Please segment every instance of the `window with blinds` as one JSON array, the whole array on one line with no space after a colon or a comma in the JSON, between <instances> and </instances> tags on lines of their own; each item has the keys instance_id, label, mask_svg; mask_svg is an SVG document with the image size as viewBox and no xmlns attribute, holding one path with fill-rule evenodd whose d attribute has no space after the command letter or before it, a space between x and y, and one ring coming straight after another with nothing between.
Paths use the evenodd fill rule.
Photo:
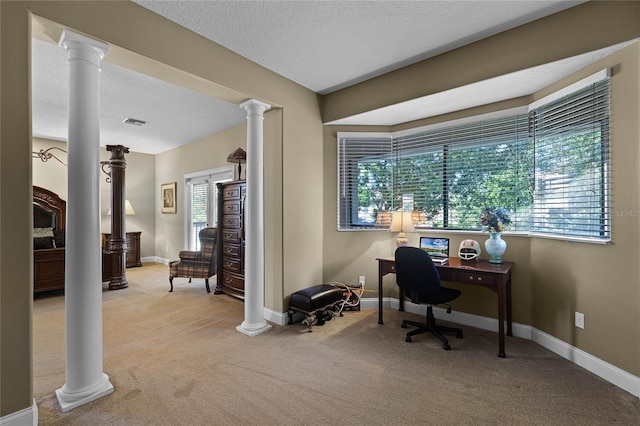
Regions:
<instances>
[{"instance_id":1,"label":"window with blinds","mask_svg":"<svg viewBox=\"0 0 640 426\"><path fill-rule=\"evenodd\" d=\"M199 233L201 229L211 226L215 227L217 219L217 188L216 183L221 182L228 181L233 179L233 166L191 174L185 177L185 183L187 202L187 213L185 217L185 236L187 249L196 251L200 249Z\"/></svg>"},{"instance_id":2,"label":"window with blinds","mask_svg":"<svg viewBox=\"0 0 640 426\"><path fill-rule=\"evenodd\" d=\"M606 240L610 239L609 200L608 77L525 112L499 118L483 119L455 125L442 124L421 130L404 131L400 134L376 134L338 133L338 230L369 229L388 229L392 212L399 209L411 212L416 229L433 229L480 230L479 219L484 209L502 207L510 211L512 222L511 230L567 237Z\"/></svg>"},{"instance_id":3,"label":"window with blinds","mask_svg":"<svg viewBox=\"0 0 640 426\"><path fill-rule=\"evenodd\" d=\"M339 229L364 229L374 227L388 227L390 223L390 216L384 220L385 213L392 211L397 204L394 200L393 179L393 167L395 163L395 155L393 151L391 138L381 135L368 136L363 134L352 137L346 136L338 139L338 167L339 173L338 186L338 211Z\"/></svg>"},{"instance_id":4,"label":"window with blinds","mask_svg":"<svg viewBox=\"0 0 640 426\"><path fill-rule=\"evenodd\" d=\"M611 235L610 207L609 200L610 189L609 132L609 86L607 78L568 96L533 110L530 114L530 123L534 132L535 148L535 187L531 231L536 233L609 240Z\"/></svg>"},{"instance_id":5,"label":"window with blinds","mask_svg":"<svg viewBox=\"0 0 640 426\"><path fill-rule=\"evenodd\" d=\"M397 207L413 212L414 225L418 228L436 228L467 230L479 229L479 219L482 211L489 206L503 207L512 212L514 228L519 229L527 226L528 215L526 209L531 200L533 148L528 136L527 116L523 114L499 119L488 120L451 127L447 127L395 138L395 149L397 156L397 166L395 188L401 200Z\"/></svg>"},{"instance_id":6,"label":"window with blinds","mask_svg":"<svg viewBox=\"0 0 640 426\"><path fill-rule=\"evenodd\" d=\"M216 197L215 194L216 188L212 180L205 178L192 179L187 182L187 188L189 203L188 244L188 250L200 250L200 242L198 236L200 230L210 225L215 227L215 209L216 205L215 201Z\"/></svg>"}]
</instances>

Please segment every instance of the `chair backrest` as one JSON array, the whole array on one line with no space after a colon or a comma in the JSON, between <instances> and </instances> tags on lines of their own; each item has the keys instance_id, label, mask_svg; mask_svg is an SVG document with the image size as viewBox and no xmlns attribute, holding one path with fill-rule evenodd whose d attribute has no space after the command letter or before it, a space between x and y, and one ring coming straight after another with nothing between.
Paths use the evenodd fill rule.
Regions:
<instances>
[{"instance_id":1,"label":"chair backrest","mask_svg":"<svg viewBox=\"0 0 640 426\"><path fill-rule=\"evenodd\" d=\"M438 293L440 290L441 279L438 271L427 252L419 248L402 246L398 248L395 253L395 261L396 281L398 285L403 291L405 295L415 302L427 296Z\"/></svg>"},{"instance_id":2,"label":"chair backrest","mask_svg":"<svg viewBox=\"0 0 640 426\"><path fill-rule=\"evenodd\" d=\"M211 227L200 229L199 233L200 245L201 249L200 250L204 259L210 260L209 267L209 271L211 275L215 274L216 270L216 265L217 255L216 251L217 245L217 228Z\"/></svg>"}]
</instances>

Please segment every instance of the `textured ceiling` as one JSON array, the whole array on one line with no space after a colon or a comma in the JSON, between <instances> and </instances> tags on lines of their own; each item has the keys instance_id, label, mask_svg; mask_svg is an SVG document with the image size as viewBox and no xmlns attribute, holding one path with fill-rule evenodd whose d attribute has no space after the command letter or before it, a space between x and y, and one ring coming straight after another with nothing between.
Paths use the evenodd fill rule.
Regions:
<instances>
[{"instance_id":1,"label":"textured ceiling","mask_svg":"<svg viewBox=\"0 0 640 426\"><path fill-rule=\"evenodd\" d=\"M581 1L202 1L185 0L137 1L139 4L309 89L322 94L336 90L579 4ZM236 125L246 120L243 112L238 107L105 62L102 73L101 108L101 144L124 144L134 151L156 154ZM33 40L33 130L36 137L66 140L67 129L66 105L68 94L66 52L55 44ZM441 94L437 104L454 110L468 107L465 102L473 92L486 103L521 95L512 91L513 81L523 81L516 74L495 80ZM406 113L416 114L416 109L398 105L357 117L344 119L351 123L383 124L416 119ZM572 58L543 69L527 70L527 81L535 81L537 85L560 78L569 70L605 53L597 51L592 58ZM139 128L121 122L128 117L149 121L148 125ZM422 109L419 118L443 112ZM516 84L518 90L534 90Z\"/></svg>"},{"instance_id":2,"label":"textured ceiling","mask_svg":"<svg viewBox=\"0 0 640 426\"><path fill-rule=\"evenodd\" d=\"M162 1L133 0L139 4L214 41L219 44L320 94L324 94L481 39L576 5L583 1L502 0L498 1L222 1Z\"/></svg>"}]
</instances>

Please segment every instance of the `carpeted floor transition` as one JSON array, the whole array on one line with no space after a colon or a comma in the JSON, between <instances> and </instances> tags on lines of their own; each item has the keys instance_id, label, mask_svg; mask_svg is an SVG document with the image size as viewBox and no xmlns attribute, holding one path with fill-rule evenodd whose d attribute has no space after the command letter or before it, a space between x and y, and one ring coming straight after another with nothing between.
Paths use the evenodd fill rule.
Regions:
<instances>
[{"instance_id":1,"label":"carpeted floor transition","mask_svg":"<svg viewBox=\"0 0 640 426\"><path fill-rule=\"evenodd\" d=\"M464 339L451 338L452 351L443 351L440 342L427 335L417 336L412 343L405 343L401 319L421 316L386 309L384 325L378 325L376 309L349 312L308 333L302 324L279 326L253 338L235 331L244 318L244 303L224 295L206 294L202 280L174 280L175 292L169 293L167 265L149 264L127 270L129 289L103 292L104 369L115 389L113 394L65 413L61 413L54 392L65 383L64 332L64 295L38 296L34 302L34 391L41 425L310 425L314 424L377 425L453 424L458 425L640 425L640 400L532 342L517 338L507 338L507 359L496 357L497 334L464 326Z\"/></svg>"}]
</instances>

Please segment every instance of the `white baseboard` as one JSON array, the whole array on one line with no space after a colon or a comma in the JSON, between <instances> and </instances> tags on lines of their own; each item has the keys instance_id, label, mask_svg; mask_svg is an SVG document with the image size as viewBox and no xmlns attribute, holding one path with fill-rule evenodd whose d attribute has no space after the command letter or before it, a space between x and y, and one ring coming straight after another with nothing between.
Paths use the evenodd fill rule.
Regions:
<instances>
[{"instance_id":1,"label":"white baseboard","mask_svg":"<svg viewBox=\"0 0 640 426\"><path fill-rule=\"evenodd\" d=\"M288 324L288 312L283 313L277 312L270 309L264 308L264 319L273 323L283 326Z\"/></svg>"},{"instance_id":2,"label":"white baseboard","mask_svg":"<svg viewBox=\"0 0 640 426\"><path fill-rule=\"evenodd\" d=\"M528 325L513 323L512 327L514 336L532 341L555 353L639 398L640 398L640 378L629 373L546 333ZM444 309L434 307L434 316L437 318L494 332L498 332L498 319L491 318L455 311L448 315ZM424 315L426 314L426 305L417 305L410 302L405 302L404 307L406 312ZM378 298L373 298L361 299L361 308L378 309ZM399 309L399 300L395 298L383 298L383 308Z\"/></svg>"},{"instance_id":3,"label":"white baseboard","mask_svg":"<svg viewBox=\"0 0 640 426\"><path fill-rule=\"evenodd\" d=\"M0 418L0 426L38 426L38 411L36 403L34 398L32 406L14 413L4 416Z\"/></svg>"},{"instance_id":4,"label":"white baseboard","mask_svg":"<svg viewBox=\"0 0 640 426\"><path fill-rule=\"evenodd\" d=\"M532 328L532 336L531 340L600 377L609 382L639 398L640 398L640 378L633 375L590 354L580 349L566 343L542 331Z\"/></svg>"},{"instance_id":5,"label":"white baseboard","mask_svg":"<svg viewBox=\"0 0 640 426\"><path fill-rule=\"evenodd\" d=\"M161 263L167 265L168 265L169 261L169 259L162 258L158 256L151 256L149 257L145 257L141 258L141 262L144 263Z\"/></svg>"}]
</instances>

